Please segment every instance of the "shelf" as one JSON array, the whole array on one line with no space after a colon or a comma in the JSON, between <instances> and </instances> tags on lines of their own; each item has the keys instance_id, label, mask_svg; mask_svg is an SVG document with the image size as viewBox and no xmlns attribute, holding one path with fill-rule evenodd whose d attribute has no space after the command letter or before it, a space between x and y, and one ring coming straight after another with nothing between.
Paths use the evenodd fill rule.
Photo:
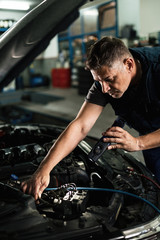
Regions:
<instances>
[{"instance_id":1,"label":"shelf","mask_svg":"<svg viewBox=\"0 0 160 240\"><path fill-rule=\"evenodd\" d=\"M117 0L113 0L102 4L96 5L96 6L83 9L80 10L80 15L78 19L66 30L58 34L59 48L59 52L60 54L64 52L70 62L71 67L75 67L80 61L84 63L86 59L86 52L89 46L104 36L111 36L118 37L118 31L117 4Z\"/></svg>"}]
</instances>

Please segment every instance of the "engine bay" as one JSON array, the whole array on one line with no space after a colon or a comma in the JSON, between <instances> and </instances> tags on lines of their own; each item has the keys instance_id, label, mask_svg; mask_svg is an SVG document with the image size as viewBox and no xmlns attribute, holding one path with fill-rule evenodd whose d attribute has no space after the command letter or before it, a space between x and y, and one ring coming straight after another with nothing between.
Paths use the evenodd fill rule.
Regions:
<instances>
[{"instance_id":1,"label":"engine bay","mask_svg":"<svg viewBox=\"0 0 160 240\"><path fill-rule=\"evenodd\" d=\"M28 239L97 239L126 239L123 233L124 229L129 229L152 220L159 214L159 194L158 192L159 186L152 175L146 167L131 155L121 150L115 150L107 151L95 162L89 161L88 156L89 152L97 140L91 137L86 137L74 150L74 151L61 161L50 173L50 183L43 193L41 198L36 201L32 196L25 194L21 191L21 182L29 178L35 171L54 142L64 129L56 126L41 124L35 124L14 126L9 124L0 125L0 231L0 239L15 239L19 240Z\"/></svg>"}]
</instances>

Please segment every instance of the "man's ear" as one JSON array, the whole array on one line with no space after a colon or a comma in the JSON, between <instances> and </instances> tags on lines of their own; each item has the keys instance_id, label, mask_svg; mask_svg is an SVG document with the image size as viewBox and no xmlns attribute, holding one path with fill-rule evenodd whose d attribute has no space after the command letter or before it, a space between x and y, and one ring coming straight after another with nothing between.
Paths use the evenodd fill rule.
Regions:
<instances>
[{"instance_id":1,"label":"man's ear","mask_svg":"<svg viewBox=\"0 0 160 240\"><path fill-rule=\"evenodd\" d=\"M131 72L133 68L134 62L132 58L127 58L123 60L123 62L128 72Z\"/></svg>"}]
</instances>

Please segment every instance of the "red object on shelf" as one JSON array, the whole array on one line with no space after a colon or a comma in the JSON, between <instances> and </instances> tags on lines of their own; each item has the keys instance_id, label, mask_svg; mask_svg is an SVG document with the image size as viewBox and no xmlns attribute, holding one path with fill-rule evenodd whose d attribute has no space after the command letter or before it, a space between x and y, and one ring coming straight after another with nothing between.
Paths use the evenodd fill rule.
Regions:
<instances>
[{"instance_id":1,"label":"red object on shelf","mask_svg":"<svg viewBox=\"0 0 160 240\"><path fill-rule=\"evenodd\" d=\"M53 87L66 88L70 87L71 85L71 72L70 68L65 69L65 68L55 68L51 70L52 84Z\"/></svg>"}]
</instances>

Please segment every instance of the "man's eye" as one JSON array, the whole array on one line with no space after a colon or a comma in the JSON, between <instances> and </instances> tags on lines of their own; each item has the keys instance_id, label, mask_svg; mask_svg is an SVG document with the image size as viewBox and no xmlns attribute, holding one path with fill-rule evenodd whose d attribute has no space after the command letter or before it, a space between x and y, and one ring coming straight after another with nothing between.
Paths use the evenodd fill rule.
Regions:
<instances>
[{"instance_id":1,"label":"man's eye","mask_svg":"<svg viewBox=\"0 0 160 240\"><path fill-rule=\"evenodd\" d=\"M111 79L107 78L103 80L106 82L111 82L113 80Z\"/></svg>"},{"instance_id":2,"label":"man's eye","mask_svg":"<svg viewBox=\"0 0 160 240\"><path fill-rule=\"evenodd\" d=\"M113 79L114 82L117 78L117 76L114 76Z\"/></svg>"}]
</instances>

